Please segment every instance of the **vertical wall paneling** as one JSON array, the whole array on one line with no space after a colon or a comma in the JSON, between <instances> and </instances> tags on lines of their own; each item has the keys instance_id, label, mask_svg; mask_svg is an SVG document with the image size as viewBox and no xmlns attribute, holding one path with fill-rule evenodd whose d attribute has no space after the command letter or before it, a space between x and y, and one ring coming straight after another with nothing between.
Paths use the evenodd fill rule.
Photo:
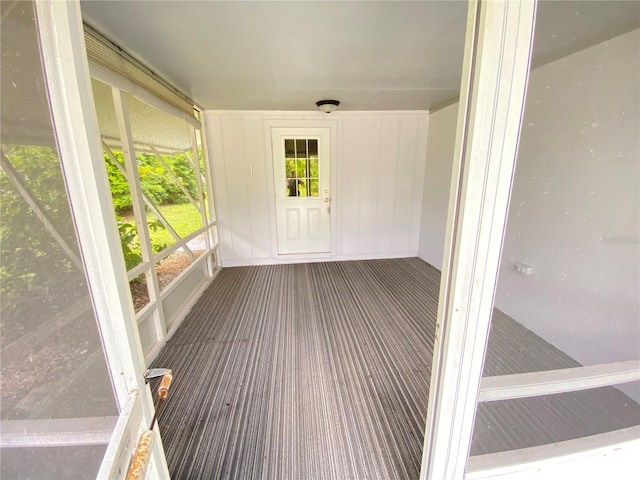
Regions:
<instances>
[{"instance_id":1,"label":"vertical wall paneling","mask_svg":"<svg viewBox=\"0 0 640 480\"><path fill-rule=\"evenodd\" d=\"M381 120L379 116L363 116L361 126L362 132L360 146L360 171L359 175L360 189L360 196L359 200L360 206L360 235L359 254L376 253L376 239L379 232L377 224L378 220L378 203L386 200L378 196L378 181L380 165L380 140Z\"/></svg>"},{"instance_id":2,"label":"vertical wall paneling","mask_svg":"<svg viewBox=\"0 0 640 480\"><path fill-rule=\"evenodd\" d=\"M412 235L414 232L412 224L414 204L413 206L416 169L417 142L418 128L415 117L403 117L399 118L400 130L398 150L396 155L397 161L394 215L394 242L391 251L398 252L410 251L413 243ZM413 250L418 250L416 245Z\"/></svg>"},{"instance_id":3,"label":"vertical wall paneling","mask_svg":"<svg viewBox=\"0 0 640 480\"><path fill-rule=\"evenodd\" d=\"M221 116L207 116L206 131L207 143L211 153L212 163L211 167L212 175L212 192L210 192L214 197L214 202L216 206L216 216L218 227L218 239L220 247L220 254L222 258L234 258L232 243L232 228L230 214L230 199L227 189L228 180L224 162L225 162L221 121Z\"/></svg>"},{"instance_id":4,"label":"vertical wall paneling","mask_svg":"<svg viewBox=\"0 0 640 480\"><path fill-rule=\"evenodd\" d=\"M363 167L360 147L361 143L361 133L362 119L358 116L352 116L341 119L341 140L339 148L338 185L337 193L341 200L341 209L333 213L338 215L339 220L340 250L342 254L359 254L359 247L360 233L359 229L360 221L360 177Z\"/></svg>"},{"instance_id":5,"label":"vertical wall paneling","mask_svg":"<svg viewBox=\"0 0 640 480\"><path fill-rule=\"evenodd\" d=\"M413 183L412 215L411 222L412 229L411 236L412 242L410 246L411 251L419 251L422 214L422 205L424 190L427 152L428 130L430 120L428 116L416 116L417 127L416 138L417 138L416 153L416 166L414 174Z\"/></svg>"},{"instance_id":6,"label":"vertical wall paneling","mask_svg":"<svg viewBox=\"0 0 640 480\"><path fill-rule=\"evenodd\" d=\"M265 199L269 196L264 156L263 122L261 117L254 115L244 115L243 120L243 136L245 171L245 177L247 188L247 203L250 207L250 217L252 258L265 258L271 256L271 248L268 203Z\"/></svg>"},{"instance_id":7,"label":"vertical wall paneling","mask_svg":"<svg viewBox=\"0 0 640 480\"><path fill-rule=\"evenodd\" d=\"M223 140L223 148L224 168L226 173L228 202L232 236L231 237L231 247L235 254L242 258L251 258L252 254L250 206L248 200L244 158L244 141L242 116L238 115L222 117L221 127Z\"/></svg>"},{"instance_id":8,"label":"vertical wall paneling","mask_svg":"<svg viewBox=\"0 0 640 480\"><path fill-rule=\"evenodd\" d=\"M397 158L397 154L399 143L399 123L396 116L386 116L382 118L382 129L380 137L380 168L378 180L378 196L385 201L380 202L378 210L377 235L377 251L391 252L393 247L393 240L394 232L393 217L395 209L395 202Z\"/></svg>"},{"instance_id":9,"label":"vertical wall paneling","mask_svg":"<svg viewBox=\"0 0 640 480\"><path fill-rule=\"evenodd\" d=\"M244 265L308 260L313 257L279 257L277 253L276 225L271 138L271 127L306 127L330 124L332 129L331 211L332 215L332 252L329 258L338 259L407 256L417 255L422 205L428 118L428 112L339 112L328 117L314 113L258 112L223 112L207 111L207 136L213 156L213 178L223 265Z\"/></svg>"}]
</instances>

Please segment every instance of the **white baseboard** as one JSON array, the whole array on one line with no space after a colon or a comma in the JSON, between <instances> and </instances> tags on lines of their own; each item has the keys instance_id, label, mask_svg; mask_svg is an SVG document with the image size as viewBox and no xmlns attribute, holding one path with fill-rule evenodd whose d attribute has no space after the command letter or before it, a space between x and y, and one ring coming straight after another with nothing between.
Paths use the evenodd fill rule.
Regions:
<instances>
[{"instance_id":1,"label":"white baseboard","mask_svg":"<svg viewBox=\"0 0 640 480\"><path fill-rule=\"evenodd\" d=\"M221 263L223 268L246 266L275 265L281 264L310 263L344 261L383 259L417 257L417 251L408 252L352 254L329 255L325 254L312 256L306 255L283 255L276 258L248 259L235 259L229 260L222 258Z\"/></svg>"}]
</instances>

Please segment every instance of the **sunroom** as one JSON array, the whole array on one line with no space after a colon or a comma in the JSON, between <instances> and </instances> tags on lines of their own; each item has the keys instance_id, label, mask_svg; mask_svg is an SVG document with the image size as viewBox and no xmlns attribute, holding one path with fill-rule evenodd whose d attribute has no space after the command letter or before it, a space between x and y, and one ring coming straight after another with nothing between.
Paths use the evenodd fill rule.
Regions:
<instances>
[{"instance_id":1,"label":"sunroom","mask_svg":"<svg viewBox=\"0 0 640 480\"><path fill-rule=\"evenodd\" d=\"M631 479L640 447L640 324L639 79L640 9L639 2L1 2L2 13L2 296L1 477L11 478L125 478L141 465L137 478L201 478L557 478L601 473ZM166 399L158 400L158 377L171 371L173 382ZM317 100L340 100L331 114L316 111ZM132 459L141 438L152 439L151 448Z\"/></svg>"}]
</instances>

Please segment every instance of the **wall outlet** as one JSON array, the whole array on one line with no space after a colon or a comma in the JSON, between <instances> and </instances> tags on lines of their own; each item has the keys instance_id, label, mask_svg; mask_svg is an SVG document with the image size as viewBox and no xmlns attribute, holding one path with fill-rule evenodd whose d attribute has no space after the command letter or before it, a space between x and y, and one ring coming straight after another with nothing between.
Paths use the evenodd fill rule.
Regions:
<instances>
[{"instance_id":1,"label":"wall outlet","mask_svg":"<svg viewBox=\"0 0 640 480\"><path fill-rule=\"evenodd\" d=\"M524 275L532 275L533 273L533 266L528 265L526 264L519 263L515 264L515 270L520 273Z\"/></svg>"}]
</instances>

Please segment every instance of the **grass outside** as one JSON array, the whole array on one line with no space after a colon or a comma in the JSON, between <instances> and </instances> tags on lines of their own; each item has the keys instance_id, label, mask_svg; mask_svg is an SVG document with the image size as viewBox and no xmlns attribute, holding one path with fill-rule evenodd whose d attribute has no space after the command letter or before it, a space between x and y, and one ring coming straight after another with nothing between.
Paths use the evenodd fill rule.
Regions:
<instances>
[{"instance_id":1,"label":"grass outside","mask_svg":"<svg viewBox=\"0 0 640 480\"><path fill-rule=\"evenodd\" d=\"M191 203L180 204L162 205L157 207L167 221L182 239L202 227L202 223L200 214ZM175 240L166 228L159 228L155 230L150 229L150 233L152 244L165 244L168 246L174 244ZM156 214L147 211L147 221L150 222L157 220ZM123 217L123 221L128 222L136 222L132 216Z\"/></svg>"}]
</instances>

